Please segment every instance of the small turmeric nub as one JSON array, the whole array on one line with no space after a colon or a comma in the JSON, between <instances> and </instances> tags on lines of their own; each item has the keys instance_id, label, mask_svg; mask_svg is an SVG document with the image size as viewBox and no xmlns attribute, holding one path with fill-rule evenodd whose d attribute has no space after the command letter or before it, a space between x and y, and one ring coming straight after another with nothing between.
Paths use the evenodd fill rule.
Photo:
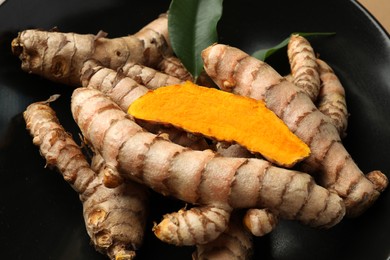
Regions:
<instances>
[{"instance_id":1,"label":"small turmeric nub","mask_svg":"<svg viewBox=\"0 0 390 260\"><path fill-rule=\"evenodd\" d=\"M254 153L259 153L270 161L281 166L289 167L309 156L310 148L287 128L284 122L277 117L273 112L266 107L264 102L215 89L199 86L188 81L183 84L164 87L149 92L136 100L129 108L128 113L137 119L172 125L192 133L203 135L219 141L238 143Z\"/></svg>"}]
</instances>

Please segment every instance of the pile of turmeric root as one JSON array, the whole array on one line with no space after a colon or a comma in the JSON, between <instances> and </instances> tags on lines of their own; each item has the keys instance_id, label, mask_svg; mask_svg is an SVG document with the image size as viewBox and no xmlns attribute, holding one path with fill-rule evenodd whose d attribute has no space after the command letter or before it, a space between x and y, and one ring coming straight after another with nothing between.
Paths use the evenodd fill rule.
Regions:
<instances>
[{"instance_id":1,"label":"pile of turmeric root","mask_svg":"<svg viewBox=\"0 0 390 260\"><path fill-rule=\"evenodd\" d=\"M103 31L94 36L53 31L27 30L19 33L12 43L13 53L19 57L24 71L42 76L50 80L75 87L71 103L71 112L83 136L84 144L77 144L62 126L50 105L58 96L31 104L24 113L27 128L48 165L55 167L80 196L86 229L96 250L116 260L133 259L142 245L149 208L153 206L149 189L185 202L189 205L177 212L164 215L162 221L154 226L153 231L161 241L180 246L196 246L192 259L250 259L252 251L252 236L263 236L274 229L279 219L295 220L315 228L330 228L346 217L357 217L372 205L388 184L387 177L378 170L364 175L341 143L346 134L348 115L344 89L334 72L326 62L318 58L308 40L298 35L292 35L287 49L292 73L283 77L266 63L256 59L236 48L216 43L202 52L205 74L196 81L200 85L219 88L224 91L262 101L301 140L310 148L310 155L293 165L277 165L238 143L189 132L171 125L137 119L126 112L131 104L146 93L165 86L182 84L194 80L173 52L169 42L167 17L164 13L135 34L119 38L108 39ZM87 146L93 153L92 158L86 157L81 146ZM208 113L207 106L203 111L196 111L199 118ZM275 137L284 137L275 126ZM228 116L222 112L213 118ZM261 127L251 129L254 135Z\"/></svg>"}]
</instances>

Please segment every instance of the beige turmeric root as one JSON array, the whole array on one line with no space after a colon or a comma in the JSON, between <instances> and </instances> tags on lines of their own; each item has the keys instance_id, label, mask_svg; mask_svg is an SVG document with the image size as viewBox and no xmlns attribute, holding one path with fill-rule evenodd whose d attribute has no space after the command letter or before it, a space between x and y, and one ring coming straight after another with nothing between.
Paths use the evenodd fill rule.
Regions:
<instances>
[{"instance_id":1,"label":"beige turmeric root","mask_svg":"<svg viewBox=\"0 0 390 260\"><path fill-rule=\"evenodd\" d=\"M184 209L178 211L170 214L166 214L161 222L153 227L153 230L156 236L161 240L168 243L176 245L199 245L207 243L216 239L221 233L225 231L229 221L231 210L230 208L222 208L210 206L198 206L200 207L195 207L188 210Z\"/></svg>"},{"instance_id":2,"label":"beige turmeric root","mask_svg":"<svg viewBox=\"0 0 390 260\"><path fill-rule=\"evenodd\" d=\"M168 26L168 16L165 12L164 14L162 14L156 19L145 26L138 32L133 35L146 43L146 45L150 44L152 45L156 44L155 39L160 39L165 42L167 46L166 50L170 50L164 52L164 57L157 66L156 68L166 74L178 78L183 81L187 80L192 81L193 79L192 75L188 71L182 63L173 53L172 47L169 39ZM160 48L153 47L149 49L155 50L159 50ZM155 54L158 55L158 53Z\"/></svg>"},{"instance_id":3,"label":"beige turmeric root","mask_svg":"<svg viewBox=\"0 0 390 260\"><path fill-rule=\"evenodd\" d=\"M269 210L267 209L248 209L245 214L243 220L244 225L251 233L252 234L256 236L263 236L271 232L276 226L278 222L278 217Z\"/></svg>"},{"instance_id":4,"label":"beige turmeric root","mask_svg":"<svg viewBox=\"0 0 390 260\"><path fill-rule=\"evenodd\" d=\"M206 71L221 89L260 100L264 101L268 108L281 118L294 133L311 147L311 155L302 162L305 170L312 173L319 172L318 182L330 190L336 191L345 201L348 216L357 216L367 209L378 197L381 191L387 186L387 182L381 182L385 187L379 187L367 179L355 163L342 144L337 130L325 115L318 110L309 97L293 84L284 79L271 67L267 64L250 56L244 52L236 48L220 44L216 44L207 48L202 54ZM387 180L386 176L378 170L374 172Z\"/></svg>"},{"instance_id":5,"label":"beige turmeric root","mask_svg":"<svg viewBox=\"0 0 390 260\"><path fill-rule=\"evenodd\" d=\"M318 64L321 82L321 86L320 90L319 95L316 102L319 110L323 113L328 116L335 126L339 133L341 137L345 137L348 123L348 113L345 96L345 91L340 81L332 69L327 63L320 59L316 59L317 63Z\"/></svg>"},{"instance_id":6,"label":"beige turmeric root","mask_svg":"<svg viewBox=\"0 0 390 260\"><path fill-rule=\"evenodd\" d=\"M165 59L170 59L173 55L168 38L167 15L162 15L148 24L138 32L133 35L115 38L106 38L106 33L100 31L97 35L89 34L66 33L53 31L45 31L32 29L23 31L12 41L12 50L15 55L19 56L22 62L22 69L30 73L36 74L57 82L74 86L80 86L80 71L85 61L90 59L94 59L100 62L103 66L115 69L122 67L127 63L131 62L155 68ZM181 63L174 63L176 70L185 70Z\"/></svg>"},{"instance_id":7,"label":"beige turmeric root","mask_svg":"<svg viewBox=\"0 0 390 260\"><path fill-rule=\"evenodd\" d=\"M212 241L206 244L201 245L197 245L195 251L192 255L192 260L208 260L212 259L219 260L248 260L252 258L253 252L253 245L252 236L243 226L240 218L240 214L233 213L228 227L219 237Z\"/></svg>"},{"instance_id":8,"label":"beige turmeric root","mask_svg":"<svg viewBox=\"0 0 390 260\"><path fill-rule=\"evenodd\" d=\"M39 102L31 104L24 113L27 127L33 137L34 144L39 146L41 154L47 160L47 165L56 167L67 181L80 196L83 207L83 213L87 231L96 250L108 256L112 259L134 259L136 250L142 245L144 235L145 223L147 212L148 196L146 188L138 184L130 182L123 183L114 189L106 188L102 183L103 174L98 174L91 168L79 147L60 124L54 112L49 106L50 100L46 102ZM98 161L94 160L92 167L99 172L101 167L97 167Z\"/></svg>"},{"instance_id":9,"label":"beige turmeric root","mask_svg":"<svg viewBox=\"0 0 390 260\"><path fill-rule=\"evenodd\" d=\"M193 77L184 66L180 60L177 57L173 56L169 56L171 57L166 57L158 64L157 69L158 69L164 73L165 73L174 77L178 78L183 81L193 81Z\"/></svg>"},{"instance_id":10,"label":"beige turmeric root","mask_svg":"<svg viewBox=\"0 0 390 260\"><path fill-rule=\"evenodd\" d=\"M270 161L282 166L290 167L310 155L310 150L307 145L294 135L282 121L271 111L266 108L263 102L259 102L253 99L236 95L220 90L198 86L190 82L183 83L185 84L167 86L147 93L133 102L129 108L128 113L138 119L165 124L169 124L193 133L210 137L219 141L238 143L254 153L259 153Z\"/></svg>"},{"instance_id":11,"label":"beige turmeric root","mask_svg":"<svg viewBox=\"0 0 390 260\"><path fill-rule=\"evenodd\" d=\"M312 47L310 43L303 37L296 34L291 35L287 48L287 51L291 69L291 73L293 77L293 83L305 91L314 103L317 98L320 88L320 80L317 62L316 61L316 56Z\"/></svg>"},{"instance_id":12,"label":"beige turmeric root","mask_svg":"<svg viewBox=\"0 0 390 260\"><path fill-rule=\"evenodd\" d=\"M81 73L81 80L84 87L94 88L101 91L107 95L116 103L120 106L123 111L127 111L132 102L149 91L149 89L130 78L125 76L121 71L115 71L111 69L100 66L94 61L90 60L85 63ZM158 134L165 136L174 142L193 149L200 150L209 148L209 146L205 139L200 136L196 136L172 127L143 123L142 126L149 131ZM155 73L156 79L149 79L149 82L155 81L156 82L163 81L166 79L165 75L159 75L162 73ZM154 87L158 87L154 83Z\"/></svg>"},{"instance_id":13,"label":"beige turmeric root","mask_svg":"<svg viewBox=\"0 0 390 260\"><path fill-rule=\"evenodd\" d=\"M341 137L345 137L348 120L348 113L346 104L344 88L332 69L327 63L322 60L317 58L311 45L308 40L301 36L297 35L292 35L289 42L287 50L291 69L291 82L305 91L316 105L319 110L326 115L327 115L338 131Z\"/></svg>"},{"instance_id":14,"label":"beige turmeric root","mask_svg":"<svg viewBox=\"0 0 390 260\"><path fill-rule=\"evenodd\" d=\"M114 188L108 188L103 185L104 172L106 166L103 159L100 155L96 154L92 159L91 168L100 175L98 177L100 185L96 187L96 191L89 195L88 199L83 203L83 210L86 221L87 230L94 244L106 246L112 246L114 240L118 241L115 249L119 251L132 249L135 253L142 246L149 206L149 192L145 187L137 183L127 180ZM117 260L121 259L125 260L124 254L114 253L111 257Z\"/></svg>"},{"instance_id":15,"label":"beige turmeric root","mask_svg":"<svg viewBox=\"0 0 390 260\"><path fill-rule=\"evenodd\" d=\"M152 66L160 62L161 56L156 58L154 57L149 60L145 52L150 52L145 47L143 42L133 36L129 36L112 39L107 38L103 35L81 34L34 30L26 30L19 33L18 37L13 40L12 44L12 48L15 55L19 56L22 62L22 69L28 72L42 76L53 81L74 86L78 86L80 82L80 77L79 73L85 61L92 58L98 60L105 66L115 69L121 67L128 62L134 62L147 65Z\"/></svg>"},{"instance_id":16,"label":"beige turmeric root","mask_svg":"<svg viewBox=\"0 0 390 260\"><path fill-rule=\"evenodd\" d=\"M321 84L320 85L320 90L316 99L315 104L320 111L327 116L334 125L338 131L341 138L346 137L346 131L348 123L348 118L349 114L347 108L345 96L345 92L344 88L332 69L326 62L317 58L316 61L318 65L318 70ZM294 78L291 73L283 77L290 82L294 83Z\"/></svg>"},{"instance_id":17,"label":"beige turmeric root","mask_svg":"<svg viewBox=\"0 0 390 260\"><path fill-rule=\"evenodd\" d=\"M243 227L250 231L250 233L256 236L263 236L271 232L276 226L278 222L278 217L268 209L247 209L243 217ZM234 144L227 147L221 147L224 146L220 143L218 143L216 148L217 153L223 156L228 157L234 157L253 158L253 154L249 154L248 150L237 144Z\"/></svg>"},{"instance_id":18,"label":"beige turmeric root","mask_svg":"<svg viewBox=\"0 0 390 260\"><path fill-rule=\"evenodd\" d=\"M103 157L106 162L116 168L126 178L132 179L142 183L163 195L171 196L188 203L199 206L199 214L203 214L205 206L226 210L240 208L267 208L276 213L282 218L289 219L295 219L310 226L328 228L338 223L344 216L344 203L338 195L316 184L310 175L299 172L275 167L270 162L260 159L219 157L216 153L210 150L198 151L192 150L173 143L165 139L145 131L138 125L112 101L99 91L88 88L80 88L73 91L71 108L73 116L84 136ZM175 237L171 235L172 229L162 230L163 225L170 228L171 224L165 222L158 230L160 234L168 233L160 237ZM221 233L225 230L221 228L215 231ZM209 242L204 238L203 243ZM178 244L180 240L172 242ZM173 221L173 226L178 223Z\"/></svg>"},{"instance_id":19,"label":"beige turmeric root","mask_svg":"<svg viewBox=\"0 0 390 260\"><path fill-rule=\"evenodd\" d=\"M141 85L143 85L149 89L155 89L159 88L163 86L178 84L182 83L182 80L173 76L163 73L149 67L144 66L137 64L132 63L128 63L124 67L120 68L124 75L131 78Z\"/></svg>"}]
</instances>

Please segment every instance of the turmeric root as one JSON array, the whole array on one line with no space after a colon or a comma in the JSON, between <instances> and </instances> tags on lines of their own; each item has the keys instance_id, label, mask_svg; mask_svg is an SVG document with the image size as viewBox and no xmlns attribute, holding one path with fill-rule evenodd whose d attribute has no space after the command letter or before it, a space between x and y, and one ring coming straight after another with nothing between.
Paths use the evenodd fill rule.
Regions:
<instances>
[{"instance_id":1,"label":"turmeric root","mask_svg":"<svg viewBox=\"0 0 390 260\"><path fill-rule=\"evenodd\" d=\"M85 217L87 230L94 245L98 245L97 250L101 252L101 248L113 248L107 253L111 259L132 259L133 256L129 257L125 252L131 250L135 258L136 252L142 245L146 224L149 194L146 188L139 184L130 181L126 181L114 188L107 188L103 183L104 173L99 173L99 178L100 185L96 187L94 191L83 204L83 213ZM95 155L92 161L93 165L102 160L99 155ZM104 171L104 166L96 167L97 172Z\"/></svg>"},{"instance_id":2,"label":"turmeric root","mask_svg":"<svg viewBox=\"0 0 390 260\"><path fill-rule=\"evenodd\" d=\"M173 213L165 215L163 220L159 224L154 226L153 230L156 236L161 240L174 245L199 245L207 243L216 239L221 233L225 231L229 221L231 209L227 208L221 208L210 206L201 206L199 207L195 207L188 210L183 209Z\"/></svg>"},{"instance_id":3,"label":"turmeric root","mask_svg":"<svg viewBox=\"0 0 390 260\"><path fill-rule=\"evenodd\" d=\"M132 102L144 94L149 90L144 86L139 84L130 78L125 76L121 71L115 71L111 69L100 66L94 61L90 60L85 63L81 72L81 80L83 86L97 89L109 96L114 102L120 106L123 111L126 111ZM157 126L154 124L143 123L142 126L151 132L162 134L166 136L172 141L193 149L200 150L207 149L209 146L205 140L205 139L199 136L190 135L183 131L170 127ZM160 82L167 78L159 73L155 74L156 80L149 79L149 82L153 81ZM158 87L154 83L154 87Z\"/></svg>"},{"instance_id":4,"label":"turmeric root","mask_svg":"<svg viewBox=\"0 0 390 260\"><path fill-rule=\"evenodd\" d=\"M338 131L341 138L346 137L346 131L348 123L348 118L349 114L347 108L345 96L345 92L344 88L332 69L326 62L317 58L316 61L318 65L319 74L320 78L320 90L316 99L315 103L318 109L329 118L329 119L334 125ZM294 77L290 74L283 77L290 82L294 83Z\"/></svg>"},{"instance_id":5,"label":"turmeric root","mask_svg":"<svg viewBox=\"0 0 390 260\"><path fill-rule=\"evenodd\" d=\"M251 259L253 252L253 245L252 236L243 226L239 214L233 213L228 227L219 237L212 241L206 244L196 246L196 251L193 253L192 258L194 260L218 259L223 260L238 260L236 259L243 260Z\"/></svg>"},{"instance_id":6,"label":"turmeric root","mask_svg":"<svg viewBox=\"0 0 390 260\"><path fill-rule=\"evenodd\" d=\"M74 119L79 126L84 136L99 152L107 163L117 168L123 176L140 182L162 194L173 197L191 204L200 206L199 214L203 214L202 207L209 206L221 209L250 208L269 208L272 212L276 212L281 218L290 219L295 219L310 226L328 228L338 223L344 217L344 204L338 195L320 186L316 185L312 177L303 173L275 167L269 162L261 159L235 158L218 157L216 153L210 150L196 151L180 146L160 137L145 131L133 121L122 110L103 94L97 90L86 88L80 88L73 91L71 108ZM205 238L204 243L209 242ZM219 232L225 231L221 228Z\"/></svg>"},{"instance_id":7,"label":"turmeric root","mask_svg":"<svg viewBox=\"0 0 390 260\"><path fill-rule=\"evenodd\" d=\"M47 165L56 167L67 181L80 196L83 207L83 213L87 232L96 250L106 255L111 259L134 259L136 250L142 245L147 211L147 190L141 185L129 182L123 183L115 189L108 189L102 183L103 176L92 170L81 150L71 137L60 124L54 112L49 106L51 100L44 102L39 102L29 105L24 114L27 127L33 137L34 144L39 146L41 154L47 160ZM98 161L94 160L93 168L99 172Z\"/></svg>"},{"instance_id":8,"label":"turmeric root","mask_svg":"<svg viewBox=\"0 0 390 260\"><path fill-rule=\"evenodd\" d=\"M339 80L329 65L322 60L316 58L314 51L309 42L304 37L297 35L292 35L289 42L287 50L290 63L292 82L297 86L303 89L317 106L320 111L326 115L327 115L338 131L341 137L345 137L348 119L348 114L345 97L345 91Z\"/></svg>"},{"instance_id":9,"label":"turmeric root","mask_svg":"<svg viewBox=\"0 0 390 260\"><path fill-rule=\"evenodd\" d=\"M316 100L320 89L320 79L319 74L318 67L315 54L309 42L303 37L294 33L290 38L287 48L288 56L290 64L291 69L291 73L293 77L293 83L304 90L308 95L313 102Z\"/></svg>"},{"instance_id":10,"label":"turmeric root","mask_svg":"<svg viewBox=\"0 0 390 260\"><path fill-rule=\"evenodd\" d=\"M271 232L276 226L278 221L278 217L270 211L267 209L248 209L244 216L243 221L244 225L251 233L252 234L256 236L263 236Z\"/></svg>"},{"instance_id":11,"label":"turmeric root","mask_svg":"<svg viewBox=\"0 0 390 260\"><path fill-rule=\"evenodd\" d=\"M12 48L15 55L19 56L22 62L22 69L30 73L37 74L55 82L76 86L80 84L80 77L79 73L85 61L92 58L100 61L105 66L116 69L131 61L137 63L146 64L150 66L154 65L161 60L157 59L146 60L147 55L145 55L146 50L143 42L133 36L128 36L120 38L110 39L100 36L89 34L64 33L51 31L26 30L19 33L18 37L13 40L12 44Z\"/></svg>"},{"instance_id":12,"label":"turmeric root","mask_svg":"<svg viewBox=\"0 0 390 260\"><path fill-rule=\"evenodd\" d=\"M26 111L23 114L26 124L26 126L33 138L33 143L39 147L41 153L45 158L48 166L56 166L66 181L71 185L74 190L82 195L96 178L96 173L91 170L79 147L60 125L55 113L50 107L49 103L55 100L60 96L54 95L47 100L48 101L34 103L27 107Z\"/></svg>"},{"instance_id":13,"label":"turmeric root","mask_svg":"<svg viewBox=\"0 0 390 260\"><path fill-rule=\"evenodd\" d=\"M166 57L158 64L157 68L163 72L174 77L178 78L183 81L193 81L193 77L184 66L178 58L174 56L169 56L171 57Z\"/></svg>"},{"instance_id":14,"label":"turmeric root","mask_svg":"<svg viewBox=\"0 0 390 260\"><path fill-rule=\"evenodd\" d=\"M182 80L173 76L160 72L151 68L147 67L137 64L131 63L127 63L121 70L124 75L131 78L141 85L143 85L149 89L156 89L163 86L178 84L182 83Z\"/></svg>"},{"instance_id":15,"label":"turmeric root","mask_svg":"<svg viewBox=\"0 0 390 260\"><path fill-rule=\"evenodd\" d=\"M259 153L270 161L282 166L290 167L310 154L310 150L307 145L297 138L279 118L271 111L266 108L263 102L259 102L253 99L243 97L215 89L198 86L190 82L184 84L167 86L147 93L133 102L129 108L129 114L138 119L165 124L170 124L186 131L210 137L219 141L232 142L238 143L253 152Z\"/></svg>"},{"instance_id":16,"label":"turmeric root","mask_svg":"<svg viewBox=\"0 0 390 260\"><path fill-rule=\"evenodd\" d=\"M166 50L164 53L164 58L158 63L156 68L166 74L181 79L179 80L185 81L187 80L192 81L193 79L192 75L188 71L182 63L173 53L172 47L169 39L168 26L168 16L165 12L164 14L162 14L156 19L145 26L138 32L134 36L147 43L152 45L156 43L154 39L159 39L165 42L167 46ZM160 48L153 47L149 49L155 50L159 50ZM158 55L158 53L155 54Z\"/></svg>"},{"instance_id":17,"label":"turmeric root","mask_svg":"<svg viewBox=\"0 0 390 260\"><path fill-rule=\"evenodd\" d=\"M387 182L381 182L385 187L379 187L366 178L343 146L336 128L315 106L309 97L293 84L284 79L271 67L267 64L250 56L239 49L220 44L216 44L205 49L202 54L206 71L221 89L260 100L264 100L266 106L282 119L290 129L293 132L311 147L311 155L302 162L305 170L312 173L319 172L318 180L321 185L336 192L343 198L347 208L347 215L352 216L361 215L378 197L381 191L387 186ZM374 171L386 180L386 176L379 171Z\"/></svg>"},{"instance_id":18,"label":"turmeric root","mask_svg":"<svg viewBox=\"0 0 390 260\"><path fill-rule=\"evenodd\" d=\"M316 59L319 69L321 82L321 86L318 98L317 99L317 106L319 110L323 113L328 116L335 126L339 133L341 137L345 137L348 123L348 113L345 96L345 92L344 88L332 69L327 63L322 60Z\"/></svg>"},{"instance_id":19,"label":"turmeric root","mask_svg":"<svg viewBox=\"0 0 390 260\"><path fill-rule=\"evenodd\" d=\"M243 222L244 226L243 227L250 231L250 233L256 236L262 236L272 231L276 226L278 221L278 217L269 210L267 209L248 209L243 217ZM228 157L236 157L253 158L253 154L249 154L248 150L239 145L235 144L231 145L227 147L222 147L220 142L217 146L217 153L223 156Z\"/></svg>"},{"instance_id":20,"label":"turmeric root","mask_svg":"<svg viewBox=\"0 0 390 260\"><path fill-rule=\"evenodd\" d=\"M103 66L115 69L122 67L127 63L131 62L155 68L162 63L164 59L171 59L173 53L169 42L167 16L162 15L147 25L138 32L132 35L110 39L106 37L106 33L100 31L97 35L87 34L67 33L51 31L45 31L32 29L23 31L12 41L12 50L15 55L19 56L22 62L21 68L28 72L42 76L52 81L74 86L80 86L80 71L85 61L92 59L99 61ZM181 76L187 72L181 63L178 61L170 65L175 68L169 71L175 71Z\"/></svg>"},{"instance_id":21,"label":"turmeric root","mask_svg":"<svg viewBox=\"0 0 390 260\"><path fill-rule=\"evenodd\" d=\"M100 31L97 35L87 34L66 33L51 31L31 30L22 31L12 42L12 52L22 60L22 69L28 72L43 76L53 81L75 86L78 86L80 82L80 77L79 73L85 61L92 58L97 60L107 67L116 69L129 62L133 62L153 67L160 63L165 56L173 55L171 50L168 47L165 38L159 34L152 34L158 38L148 39L144 37L140 38L133 35L111 39L105 38L106 34Z\"/></svg>"}]
</instances>

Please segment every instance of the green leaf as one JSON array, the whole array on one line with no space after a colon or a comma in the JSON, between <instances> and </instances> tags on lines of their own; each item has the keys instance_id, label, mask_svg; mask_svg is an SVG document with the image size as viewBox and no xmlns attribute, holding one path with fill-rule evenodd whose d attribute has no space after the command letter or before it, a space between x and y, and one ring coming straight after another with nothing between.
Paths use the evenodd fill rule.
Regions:
<instances>
[{"instance_id":1,"label":"green leaf","mask_svg":"<svg viewBox=\"0 0 390 260\"><path fill-rule=\"evenodd\" d=\"M290 38L290 36L289 36L281 42L273 47L266 49L262 49L257 51L252 54L252 56L258 59L263 61L277 51L287 46L289 42ZM304 37L323 36L330 36L336 34L333 32L297 32L291 34L298 34Z\"/></svg>"},{"instance_id":2,"label":"green leaf","mask_svg":"<svg viewBox=\"0 0 390 260\"><path fill-rule=\"evenodd\" d=\"M217 28L217 24L222 14L222 8L223 0L172 0L170 6L168 13L168 27L170 39L174 53L180 58L186 68L193 76L196 79L203 70L203 61L201 57L201 51L212 44L218 41Z\"/></svg>"}]
</instances>

